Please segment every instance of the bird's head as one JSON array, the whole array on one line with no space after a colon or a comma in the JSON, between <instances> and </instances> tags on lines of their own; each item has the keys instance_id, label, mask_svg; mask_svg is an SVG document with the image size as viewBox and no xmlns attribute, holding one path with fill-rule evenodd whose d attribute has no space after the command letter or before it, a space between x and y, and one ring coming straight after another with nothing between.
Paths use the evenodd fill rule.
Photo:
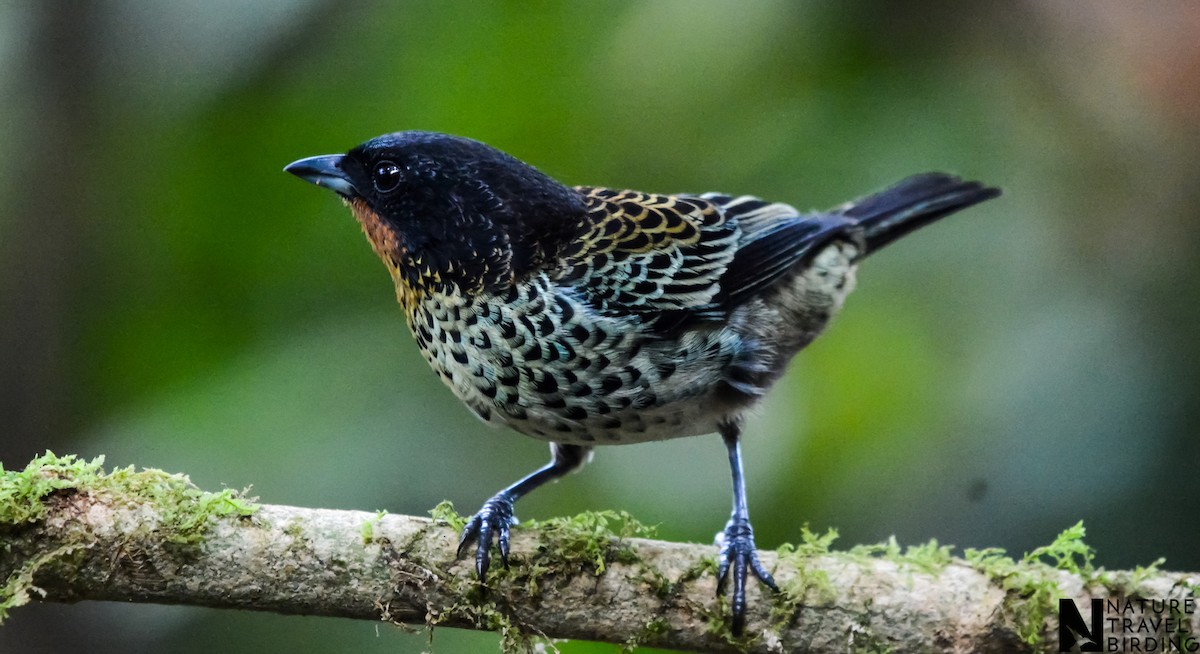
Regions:
<instances>
[{"instance_id":1,"label":"bird's head","mask_svg":"<svg viewBox=\"0 0 1200 654\"><path fill-rule=\"evenodd\" d=\"M482 143L464 138L429 132L408 131L376 137L341 155L311 157L289 164L284 170L339 194L361 224L374 249L388 267L401 292L469 295L499 291L554 262L566 244L578 234L586 211L578 193L511 156Z\"/></svg>"}]
</instances>

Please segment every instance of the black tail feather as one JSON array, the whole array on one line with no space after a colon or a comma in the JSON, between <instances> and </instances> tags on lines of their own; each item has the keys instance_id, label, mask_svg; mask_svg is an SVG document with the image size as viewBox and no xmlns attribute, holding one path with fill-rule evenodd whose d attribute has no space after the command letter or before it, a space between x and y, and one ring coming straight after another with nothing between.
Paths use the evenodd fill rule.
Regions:
<instances>
[{"instance_id":1,"label":"black tail feather","mask_svg":"<svg viewBox=\"0 0 1200 654\"><path fill-rule=\"evenodd\" d=\"M965 181L958 177L941 173L926 173L907 178L884 190L861 199L847 206L840 213L857 221L863 228L867 255L874 252L906 234L957 211L1000 195L1000 189L986 186L979 182Z\"/></svg>"}]
</instances>

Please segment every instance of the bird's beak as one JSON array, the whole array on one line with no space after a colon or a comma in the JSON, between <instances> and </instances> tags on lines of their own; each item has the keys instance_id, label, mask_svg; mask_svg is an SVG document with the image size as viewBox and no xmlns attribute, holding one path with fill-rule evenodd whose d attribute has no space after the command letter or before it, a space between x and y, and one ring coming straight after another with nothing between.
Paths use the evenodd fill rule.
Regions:
<instances>
[{"instance_id":1,"label":"bird's beak","mask_svg":"<svg viewBox=\"0 0 1200 654\"><path fill-rule=\"evenodd\" d=\"M327 155L306 158L293 162L285 167L284 171L291 173L304 180L319 186L331 189L346 198L352 198L360 195L340 165L344 157L341 155Z\"/></svg>"}]
</instances>

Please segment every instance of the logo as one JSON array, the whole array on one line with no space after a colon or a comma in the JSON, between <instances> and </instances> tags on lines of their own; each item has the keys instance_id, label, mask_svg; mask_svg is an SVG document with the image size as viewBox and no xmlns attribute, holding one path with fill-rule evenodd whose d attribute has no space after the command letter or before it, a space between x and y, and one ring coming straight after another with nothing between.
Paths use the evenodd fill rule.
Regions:
<instances>
[{"instance_id":1,"label":"logo","mask_svg":"<svg viewBox=\"0 0 1200 654\"><path fill-rule=\"evenodd\" d=\"M1197 598L1189 596L1184 598L1156 599L1135 598L1105 599L1091 599L1087 619L1072 599L1059 599L1059 652L1183 652L1200 653L1200 643L1191 631L1197 607Z\"/></svg>"},{"instance_id":2,"label":"logo","mask_svg":"<svg viewBox=\"0 0 1200 654\"><path fill-rule=\"evenodd\" d=\"M1059 599L1060 626L1059 631L1059 652L1102 652L1104 640L1104 599L1091 599L1091 617L1090 624L1085 622L1073 599Z\"/></svg>"}]
</instances>

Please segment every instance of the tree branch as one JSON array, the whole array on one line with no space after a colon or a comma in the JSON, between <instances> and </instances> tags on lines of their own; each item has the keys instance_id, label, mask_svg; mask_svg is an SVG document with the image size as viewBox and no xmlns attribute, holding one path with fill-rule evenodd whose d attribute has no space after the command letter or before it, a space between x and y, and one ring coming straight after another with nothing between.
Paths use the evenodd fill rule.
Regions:
<instances>
[{"instance_id":1,"label":"tree branch","mask_svg":"<svg viewBox=\"0 0 1200 654\"><path fill-rule=\"evenodd\" d=\"M902 552L895 542L838 553L827 550L834 535L805 534L805 543L761 555L784 590L777 595L752 587L746 637L734 640L726 626L727 605L716 597L713 547L628 537L637 527L629 518L613 513L589 514L515 529L510 570L497 569L486 594L473 579L470 561L455 560L457 516L442 506L437 519L267 505L252 506L232 492L202 493L181 477L156 471L103 471L99 463L46 455L21 472L2 472L0 487L0 613L37 595L46 601L110 600L197 605L501 631L506 647L518 649L535 637L587 639L709 652L835 652L860 651L981 652L1058 651L1058 598L1074 598L1086 621L1092 597L1173 599L1176 622L1159 628L1190 638L1200 624L1194 611L1200 576L1146 569L1114 573L1093 568L1079 528L1068 531L1053 544L1016 561L995 550L970 551L961 559L934 543ZM1154 617L1153 606L1120 617Z\"/></svg>"}]
</instances>

